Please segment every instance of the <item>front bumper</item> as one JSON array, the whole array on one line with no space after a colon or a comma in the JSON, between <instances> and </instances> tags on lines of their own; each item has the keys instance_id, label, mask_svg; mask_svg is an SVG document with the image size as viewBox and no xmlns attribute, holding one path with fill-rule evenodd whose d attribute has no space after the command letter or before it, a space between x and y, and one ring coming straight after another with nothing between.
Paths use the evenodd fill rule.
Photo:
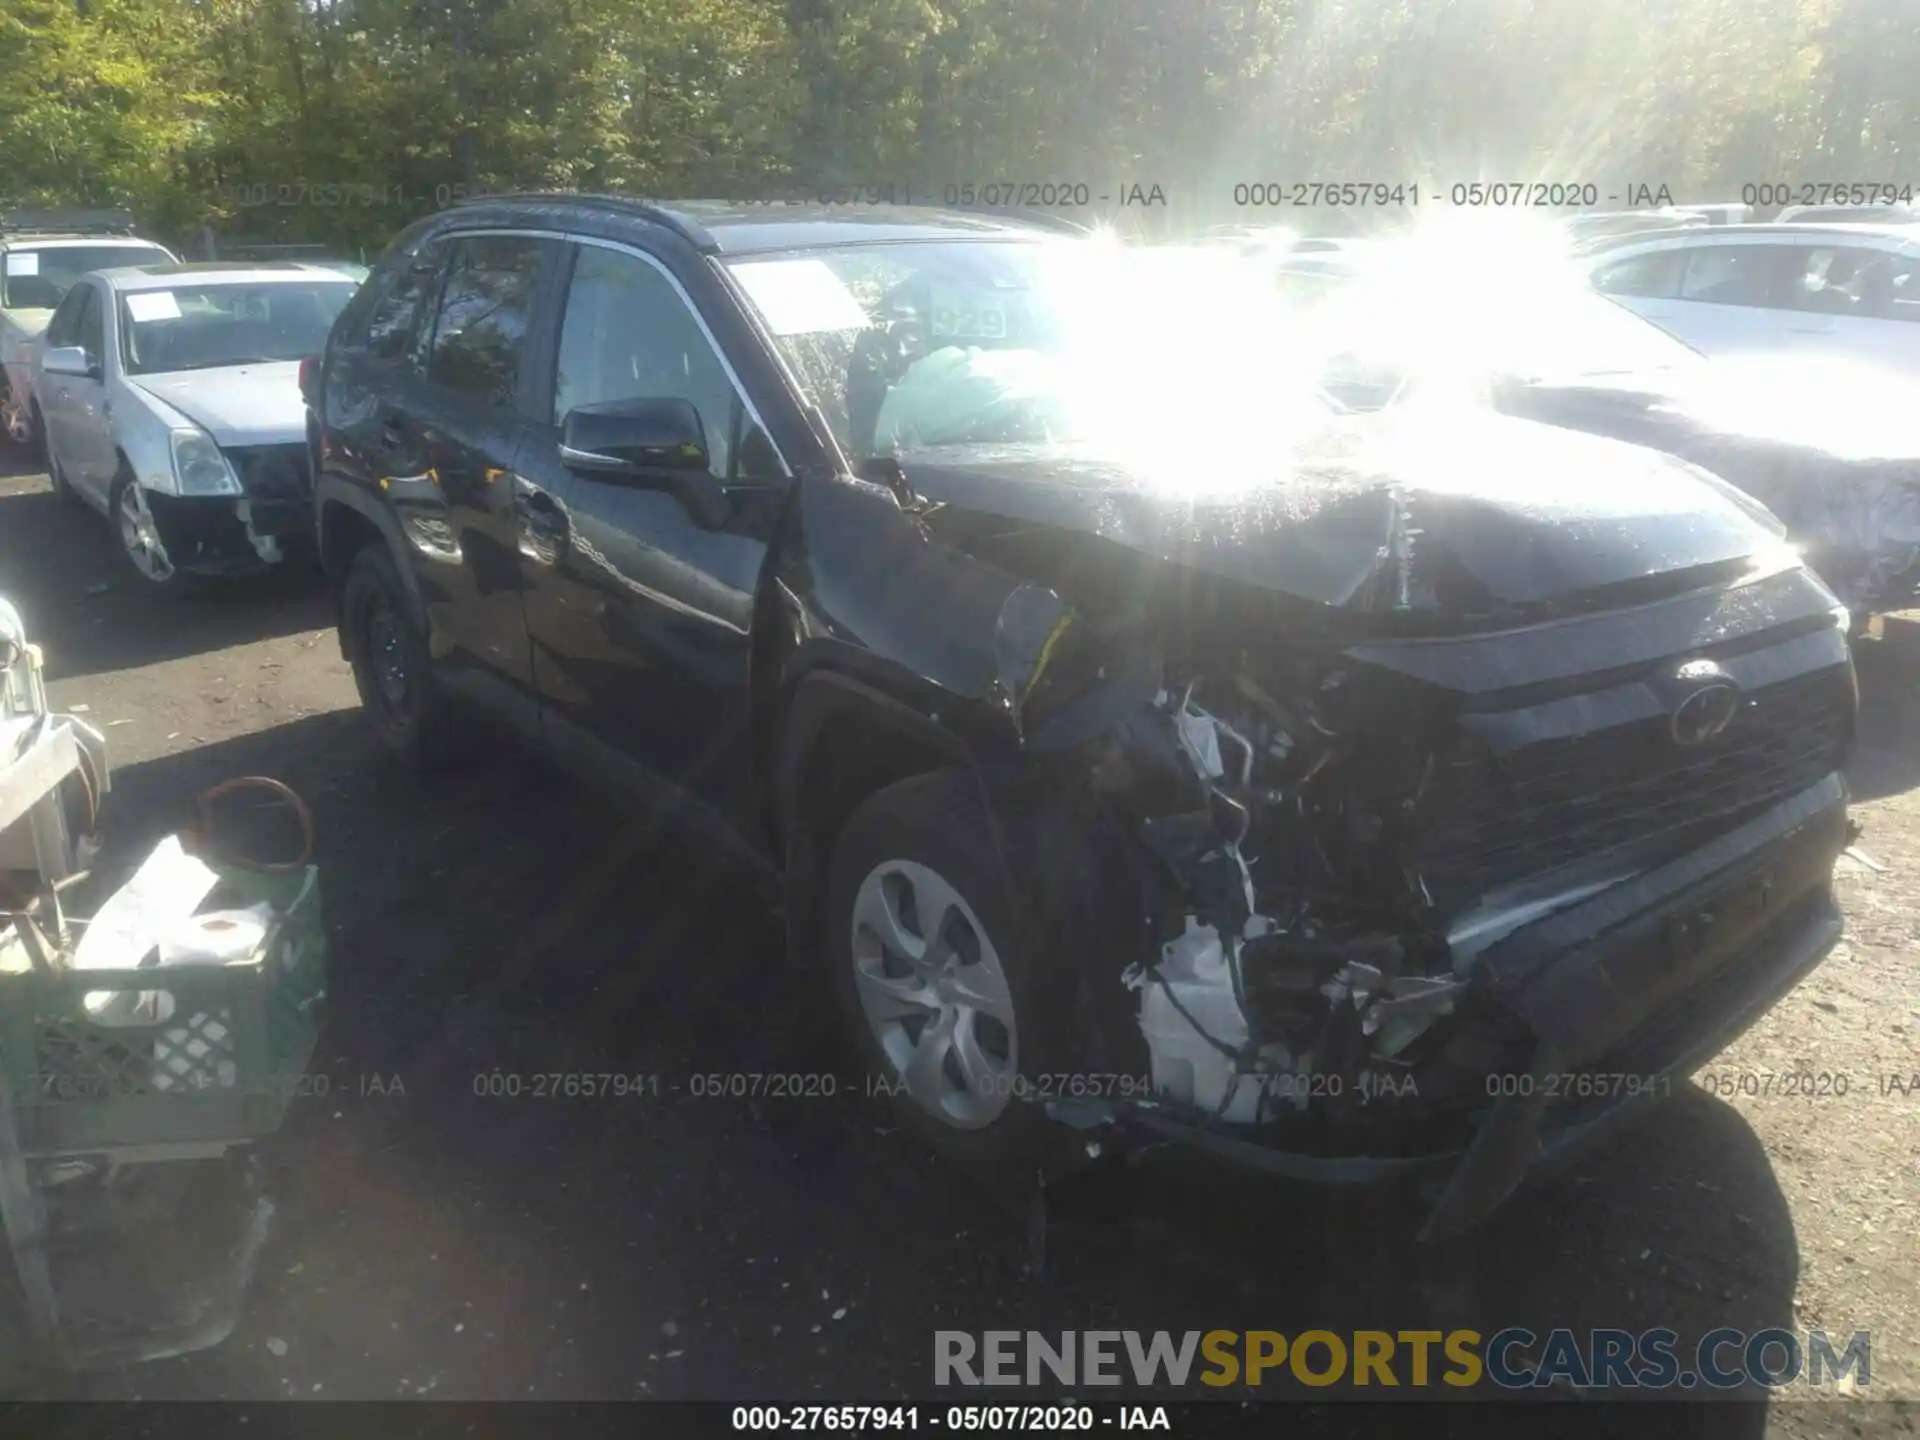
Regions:
<instances>
[{"instance_id":1,"label":"front bumper","mask_svg":"<svg viewBox=\"0 0 1920 1440\"><path fill-rule=\"evenodd\" d=\"M1849 838L1844 780L1836 773L1691 853L1515 930L1481 956L1475 981L1498 1008L1522 1021L1534 1044L1516 1093L1495 1101L1477 1116L1474 1137L1462 1152L1409 1158L1334 1157L1289 1153L1262 1142L1255 1127L1214 1125L1149 1103L1114 1106L1110 1120L1153 1138L1188 1142L1240 1163L1280 1175L1325 1182L1366 1183L1397 1173L1440 1172L1446 1182L1423 1233L1458 1232L1487 1217L1534 1171L1564 1165L1616 1130L1726 1047L1815 967L1839 939L1843 925L1830 888L1832 867ZM1581 1088L1551 1081L1572 1075L1635 1077L1635 1086L1598 1099L1548 1099ZM1056 1117L1084 1124L1091 1118L1056 1109Z\"/></svg>"},{"instance_id":2,"label":"front bumper","mask_svg":"<svg viewBox=\"0 0 1920 1440\"><path fill-rule=\"evenodd\" d=\"M290 555L308 552L313 544L314 514L311 481L303 444L227 451L244 488L241 496L174 496L148 491L145 497L171 562L183 572L206 575L247 574L279 563Z\"/></svg>"}]
</instances>

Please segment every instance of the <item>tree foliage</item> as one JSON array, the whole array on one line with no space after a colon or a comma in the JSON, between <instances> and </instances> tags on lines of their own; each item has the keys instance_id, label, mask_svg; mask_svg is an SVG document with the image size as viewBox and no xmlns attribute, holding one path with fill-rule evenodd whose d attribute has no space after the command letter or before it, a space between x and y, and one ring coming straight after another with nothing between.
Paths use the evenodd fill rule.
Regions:
<instances>
[{"instance_id":1,"label":"tree foliage","mask_svg":"<svg viewBox=\"0 0 1920 1440\"><path fill-rule=\"evenodd\" d=\"M1667 185L1678 199L1733 200L1749 182L1909 182L1920 139L1920 0L1688 0L1657 10L1633 0L813 0L0 0L0 202L132 205L150 230L192 243L202 227L251 238L372 246L462 189L572 188L740 196L798 185L910 186L937 199L947 183L1085 182L1097 196L1129 183L1158 184L1183 223L1302 217L1235 213L1231 186L1250 180L1450 183L1478 178Z\"/></svg>"}]
</instances>

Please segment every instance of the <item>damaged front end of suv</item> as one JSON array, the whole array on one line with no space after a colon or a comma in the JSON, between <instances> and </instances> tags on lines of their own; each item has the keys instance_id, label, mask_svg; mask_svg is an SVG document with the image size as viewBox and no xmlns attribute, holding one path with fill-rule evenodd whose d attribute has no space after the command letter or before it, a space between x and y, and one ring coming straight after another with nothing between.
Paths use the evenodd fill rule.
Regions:
<instances>
[{"instance_id":1,"label":"damaged front end of suv","mask_svg":"<svg viewBox=\"0 0 1920 1440\"><path fill-rule=\"evenodd\" d=\"M1031 1097L1057 1121L1094 1135L1183 1140L1277 1174L1349 1183L1426 1170L1446 1179L1428 1231L1464 1228L1490 1211L1527 1175L1676 1087L1819 962L1841 931L1828 882L1848 829L1842 765L1852 742L1855 682L1834 596L1739 502L1669 456L1493 416L1446 437L1362 423L1280 485L1223 504L1166 499L1132 472L1039 447L903 457L894 479L920 560L841 516L837 538L886 556L893 588L947 596L942 633L991 656L970 685L925 662L920 675L974 696L1002 727L973 748L1004 825L1029 946L1062 976L1048 992L1068 1011L1051 1068L1150 1077L1147 1086L1040 1087ZM990 606L955 598L954 573L994 601L991 646L975 630Z\"/></svg>"}]
</instances>

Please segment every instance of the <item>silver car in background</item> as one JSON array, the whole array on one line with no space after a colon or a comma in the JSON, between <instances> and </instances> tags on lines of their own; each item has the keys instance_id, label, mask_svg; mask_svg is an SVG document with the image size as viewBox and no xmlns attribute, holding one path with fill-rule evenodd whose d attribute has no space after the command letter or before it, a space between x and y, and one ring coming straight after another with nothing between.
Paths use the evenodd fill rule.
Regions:
<instances>
[{"instance_id":1,"label":"silver car in background","mask_svg":"<svg viewBox=\"0 0 1920 1440\"><path fill-rule=\"evenodd\" d=\"M313 526L304 407L298 384L299 360L322 349L331 323L357 288L355 282L324 266L284 262L241 266L210 262L116 268L85 275L73 286L50 321L34 361L33 390L54 486L110 517L135 572L157 587L177 588L189 577L256 571L309 544Z\"/></svg>"},{"instance_id":2,"label":"silver car in background","mask_svg":"<svg viewBox=\"0 0 1920 1440\"><path fill-rule=\"evenodd\" d=\"M15 443L30 444L37 439L30 408L32 361L40 337L51 316L80 275L102 268L175 261L177 257L161 246L131 234L132 217L108 211L16 211L0 217L0 424Z\"/></svg>"}]
</instances>

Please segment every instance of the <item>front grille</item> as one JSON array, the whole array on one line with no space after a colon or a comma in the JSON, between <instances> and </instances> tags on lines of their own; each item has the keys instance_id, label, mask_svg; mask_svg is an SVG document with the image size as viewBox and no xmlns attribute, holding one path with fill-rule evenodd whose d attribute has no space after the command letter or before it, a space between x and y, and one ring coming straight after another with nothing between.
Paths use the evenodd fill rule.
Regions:
<instances>
[{"instance_id":1,"label":"front grille","mask_svg":"<svg viewBox=\"0 0 1920 1440\"><path fill-rule=\"evenodd\" d=\"M1615 849L1702 826L1724 825L1805 789L1842 765L1851 734L1852 684L1845 667L1829 667L1747 693L1748 704L1720 738L1697 750L1674 744L1666 714L1601 731L1537 743L1502 756L1463 754L1446 768L1435 820L1416 848L1414 864L1437 901L1464 900L1495 886Z\"/></svg>"},{"instance_id":2,"label":"front grille","mask_svg":"<svg viewBox=\"0 0 1920 1440\"><path fill-rule=\"evenodd\" d=\"M307 450L304 442L278 445L230 448L225 452L247 496L263 500L303 500L312 495Z\"/></svg>"}]
</instances>

